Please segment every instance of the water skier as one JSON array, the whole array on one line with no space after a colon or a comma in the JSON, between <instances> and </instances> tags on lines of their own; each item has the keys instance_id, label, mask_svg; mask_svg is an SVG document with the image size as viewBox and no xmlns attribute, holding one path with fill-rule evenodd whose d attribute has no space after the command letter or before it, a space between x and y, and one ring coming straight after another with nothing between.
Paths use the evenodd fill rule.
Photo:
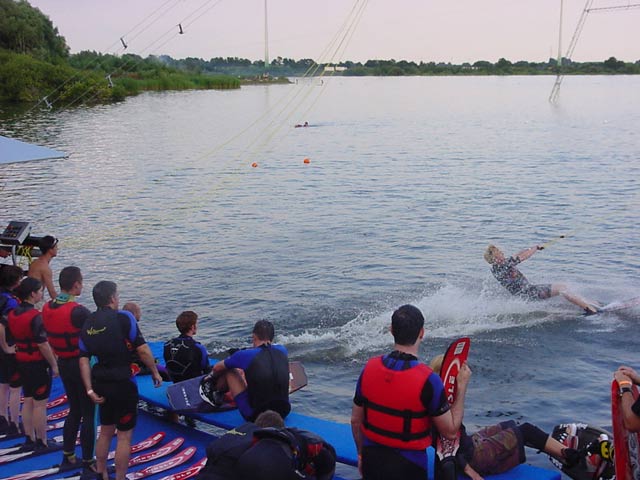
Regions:
<instances>
[{"instance_id":1,"label":"water skier","mask_svg":"<svg viewBox=\"0 0 640 480\"><path fill-rule=\"evenodd\" d=\"M587 315L598 313L600 308L596 302L589 302L573 293L569 292L566 285L558 283L533 285L527 279L515 266L531 257L535 252L545 247L537 245L522 251L517 254L506 259L504 254L497 246L489 245L484 254L484 259L490 264L492 273L499 283L503 286L512 294L531 300L542 300L561 295L567 300L583 309Z\"/></svg>"}]
</instances>

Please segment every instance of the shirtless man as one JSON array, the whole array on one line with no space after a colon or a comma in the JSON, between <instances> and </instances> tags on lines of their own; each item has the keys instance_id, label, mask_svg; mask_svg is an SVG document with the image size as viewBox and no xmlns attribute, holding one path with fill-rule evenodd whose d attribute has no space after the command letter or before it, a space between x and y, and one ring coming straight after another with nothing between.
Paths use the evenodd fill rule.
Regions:
<instances>
[{"instance_id":1,"label":"shirtless man","mask_svg":"<svg viewBox=\"0 0 640 480\"><path fill-rule=\"evenodd\" d=\"M566 285L557 283L538 285L531 284L523 274L515 266L531 257L537 251L544 248L537 245L520 252L516 255L506 259L503 252L497 247L490 244L484 254L485 259L491 266L492 273L499 283L503 286L512 294L531 300L541 300L560 295L570 302L582 308L586 314L594 314L599 311L597 303L587 301L568 291Z\"/></svg>"},{"instance_id":2,"label":"shirtless man","mask_svg":"<svg viewBox=\"0 0 640 480\"><path fill-rule=\"evenodd\" d=\"M52 300L58 296L53 282L53 275L49 264L53 258L57 256L58 250L57 245L59 240L54 237L48 235L41 238L39 247L43 254L30 264L27 276L39 280L45 287Z\"/></svg>"}]
</instances>

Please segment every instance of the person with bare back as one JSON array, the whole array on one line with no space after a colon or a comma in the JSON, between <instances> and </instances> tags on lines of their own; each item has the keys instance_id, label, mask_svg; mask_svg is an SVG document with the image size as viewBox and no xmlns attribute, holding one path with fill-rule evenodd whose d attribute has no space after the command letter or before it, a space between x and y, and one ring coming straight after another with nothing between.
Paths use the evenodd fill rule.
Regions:
<instances>
[{"instance_id":1,"label":"person with bare back","mask_svg":"<svg viewBox=\"0 0 640 480\"><path fill-rule=\"evenodd\" d=\"M30 264L27 276L39 280L45 287L49 295L52 300L57 297L57 292L54 285L52 271L50 265L51 260L58 255L58 239L52 236L48 235L43 237L42 237L39 243L39 247L42 254Z\"/></svg>"}]
</instances>

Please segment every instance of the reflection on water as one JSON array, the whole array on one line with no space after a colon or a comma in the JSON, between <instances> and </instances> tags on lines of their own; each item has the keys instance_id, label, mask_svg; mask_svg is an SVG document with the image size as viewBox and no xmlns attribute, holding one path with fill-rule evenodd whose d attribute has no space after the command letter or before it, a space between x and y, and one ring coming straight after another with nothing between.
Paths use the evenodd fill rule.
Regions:
<instances>
[{"instance_id":1,"label":"reflection on water","mask_svg":"<svg viewBox=\"0 0 640 480\"><path fill-rule=\"evenodd\" d=\"M443 350L453 336L471 335L473 377L467 416L469 426L487 424L503 413L549 427L564 419L608 423L607 391L611 371L621 362L635 363L635 316L580 319L572 306L559 300L533 304L508 297L492 279L481 253L493 241L510 253L565 233L568 237L537 254L521 268L534 282L564 281L583 294L606 301L638 294L638 147L636 131L640 120L640 78L619 76L567 78L559 108L546 102L552 79L548 77L466 78L332 78L308 120L315 128L295 129L288 125L265 146L254 140L266 125L258 125L225 144L298 86L246 87L239 91L206 91L144 94L119 104L25 115L2 109L2 133L72 153L69 159L0 167L4 218L32 221L35 236L50 233L62 238L60 255L53 263L54 271L72 262L84 270L88 287L100 279L114 279L121 287L123 300L136 300L143 306L143 327L148 339L161 339L173 333L175 315L186 308L196 310L202 318L199 334L209 347L218 351L247 342L253 321L270 317L292 353L309 365L310 387L295 395L297 409L341 420L348 418L354 381L366 357L385 350L392 340L386 331L393 308L412 301L424 310L428 321L424 358Z\"/></svg>"}]
</instances>

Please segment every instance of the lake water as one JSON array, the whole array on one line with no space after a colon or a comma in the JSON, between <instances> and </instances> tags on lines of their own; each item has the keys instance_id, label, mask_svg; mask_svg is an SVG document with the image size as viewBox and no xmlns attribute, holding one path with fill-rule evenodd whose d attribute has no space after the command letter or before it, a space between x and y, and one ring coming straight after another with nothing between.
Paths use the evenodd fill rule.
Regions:
<instances>
[{"instance_id":1,"label":"lake water","mask_svg":"<svg viewBox=\"0 0 640 480\"><path fill-rule=\"evenodd\" d=\"M77 264L86 273L83 301L91 307L90 287L101 278L118 282L122 301L137 300L143 308L142 328L148 340L163 340L176 333L174 319L181 310L194 309L200 316L198 337L213 352L247 344L254 321L265 317L275 322L278 339L307 367L310 385L292 398L297 411L348 422L355 382L365 359L389 349L393 339L387 331L393 309L406 302L419 306L426 315L426 338L420 354L426 360L443 351L451 340L464 334L472 337L470 363L473 373L464 420L470 429L512 418L549 429L558 422L576 420L610 426L609 386L613 371L620 363L638 366L638 311L584 318L576 307L559 299L534 303L511 298L495 281L481 255L491 241L510 253L566 235L523 264L522 270L533 283L564 281L580 294L606 302L640 295L639 269L640 77L567 77L557 107L547 103L553 77L389 78L338 78L281 86L249 86L237 91L147 93L118 104L47 113L2 112L0 133L70 152L68 159L0 166L2 220L30 220L34 235L52 234L61 238L61 251L52 264L55 276L64 265ZM528 452L531 463L550 466L545 457ZM311 128L292 128L308 119Z\"/></svg>"}]
</instances>

